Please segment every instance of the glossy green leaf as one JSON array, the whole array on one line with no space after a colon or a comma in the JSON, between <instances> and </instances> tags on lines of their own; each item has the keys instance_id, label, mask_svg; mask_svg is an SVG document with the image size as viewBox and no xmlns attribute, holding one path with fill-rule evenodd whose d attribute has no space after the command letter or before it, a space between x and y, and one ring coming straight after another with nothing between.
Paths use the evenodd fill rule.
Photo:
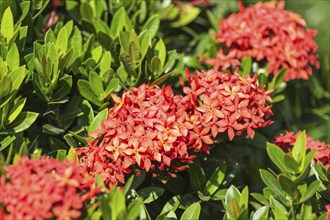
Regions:
<instances>
[{"instance_id":1,"label":"glossy green leaf","mask_svg":"<svg viewBox=\"0 0 330 220\"><path fill-rule=\"evenodd\" d=\"M8 52L7 56L6 57L6 62L9 66L11 70L14 70L18 68L20 63L20 57L16 44L14 44L10 49Z\"/></svg>"},{"instance_id":2,"label":"glossy green leaf","mask_svg":"<svg viewBox=\"0 0 330 220\"><path fill-rule=\"evenodd\" d=\"M288 219L287 214L287 212L285 208L282 204L272 197L270 199L270 203L272 207L272 211L274 215L275 219Z\"/></svg>"},{"instance_id":3,"label":"glossy green leaf","mask_svg":"<svg viewBox=\"0 0 330 220\"><path fill-rule=\"evenodd\" d=\"M0 141L0 152L7 148L16 138L14 135L10 136L12 135L7 135L5 138Z\"/></svg>"},{"instance_id":4,"label":"glossy green leaf","mask_svg":"<svg viewBox=\"0 0 330 220\"><path fill-rule=\"evenodd\" d=\"M284 199L285 197L284 192L276 178L270 172L266 170L262 170L261 168L260 173L261 177L263 181L275 194L283 197Z\"/></svg>"},{"instance_id":5,"label":"glossy green leaf","mask_svg":"<svg viewBox=\"0 0 330 220\"><path fill-rule=\"evenodd\" d=\"M126 52L122 52L120 56L120 60L122 61L124 68L127 73L132 76L137 76L134 65L133 61L130 55Z\"/></svg>"},{"instance_id":6,"label":"glossy green leaf","mask_svg":"<svg viewBox=\"0 0 330 220\"><path fill-rule=\"evenodd\" d=\"M172 23L171 24L172 27L183 27L190 23L191 22L199 15L201 11L200 8L196 7L194 7L191 5L187 3L182 6L184 9L180 14L180 16L178 20Z\"/></svg>"},{"instance_id":7,"label":"glossy green leaf","mask_svg":"<svg viewBox=\"0 0 330 220\"><path fill-rule=\"evenodd\" d=\"M156 56L151 59L150 68L151 72L155 73L153 74L157 76L158 75L162 72L162 65L161 60L157 57Z\"/></svg>"},{"instance_id":8,"label":"glossy green leaf","mask_svg":"<svg viewBox=\"0 0 330 220\"><path fill-rule=\"evenodd\" d=\"M292 155L295 160L301 165L304 164L305 159L306 147L306 133L304 130L297 138L293 148L292 149Z\"/></svg>"},{"instance_id":9,"label":"glossy green leaf","mask_svg":"<svg viewBox=\"0 0 330 220\"><path fill-rule=\"evenodd\" d=\"M244 58L241 63L240 68L241 68L240 75L243 77L250 73L251 72L252 64L252 59L249 55L248 57Z\"/></svg>"},{"instance_id":10,"label":"glossy green leaf","mask_svg":"<svg viewBox=\"0 0 330 220\"><path fill-rule=\"evenodd\" d=\"M13 36L14 34L14 21L12 12L9 6L5 11L2 17L1 24L1 29L0 34L5 38L7 43L8 43Z\"/></svg>"},{"instance_id":11,"label":"glossy green leaf","mask_svg":"<svg viewBox=\"0 0 330 220\"><path fill-rule=\"evenodd\" d=\"M268 217L269 207L267 206L263 206L257 210L256 211L253 216L252 219L253 220L268 219Z\"/></svg>"},{"instance_id":12,"label":"glossy green leaf","mask_svg":"<svg viewBox=\"0 0 330 220\"><path fill-rule=\"evenodd\" d=\"M314 196L320 186L320 182L317 180L316 180L312 182L308 187L305 194L302 195L301 199L300 199L298 204L308 201L312 196Z\"/></svg>"},{"instance_id":13,"label":"glossy green leaf","mask_svg":"<svg viewBox=\"0 0 330 220\"><path fill-rule=\"evenodd\" d=\"M282 172L286 174L288 173L288 169L286 166L284 158L286 154L283 152L281 148L271 143L267 143L267 153L270 158L272 161Z\"/></svg>"},{"instance_id":14,"label":"glossy green leaf","mask_svg":"<svg viewBox=\"0 0 330 220\"><path fill-rule=\"evenodd\" d=\"M108 109L104 109L98 113L88 128L88 133L92 133L93 132L97 129L98 129L102 121L103 121L107 118L108 114Z\"/></svg>"},{"instance_id":15,"label":"glossy green leaf","mask_svg":"<svg viewBox=\"0 0 330 220\"><path fill-rule=\"evenodd\" d=\"M237 188L233 185L231 185L226 194L225 199L225 204L228 208L229 207L232 205L232 201L235 200L237 204L238 207L238 203L240 200L241 194ZM235 216L238 217L238 216L239 215Z\"/></svg>"},{"instance_id":16,"label":"glossy green leaf","mask_svg":"<svg viewBox=\"0 0 330 220\"><path fill-rule=\"evenodd\" d=\"M164 43L162 39L160 39L156 45L155 48L155 52L156 50L157 55L161 62L161 65L164 66L166 58L166 48Z\"/></svg>"},{"instance_id":17,"label":"glossy green leaf","mask_svg":"<svg viewBox=\"0 0 330 220\"><path fill-rule=\"evenodd\" d=\"M43 132L50 135L57 135L62 134L66 131L65 130L57 127L51 124L44 124L42 127Z\"/></svg>"},{"instance_id":18,"label":"glossy green leaf","mask_svg":"<svg viewBox=\"0 0 330 220\"><path fill-rule=\"evenodd\" d=\"M24 98L20 99L17 103L15 103L14 107L10 110L8 119L7 120L7 124L11 124L18 116L21 112L25 104L26 100L26 98Z\"/></svg>"},{"instance_id":19,"label":"glossy green leaf","mask_svg":"<svg viewBox=\"0 0 330 220\"><path fill-rule=\"evenodd\" d=\"M150 37L150 39L154 38L156 36L159 26L160 20L159 15L156 14L152 16L147 20L142 29L142 31L147 31ZM143 45L143 42L142 43Z\"/></svg>"},{"instance_id":20,"label":"glossy green leaf","mask_svg":"<svg viewBox=\"0 0 330 220\"><path fill-rule=\"evenodd\" d=\"M137 219L137 218L140 214L140 210L141 206L143 203L143 202L140 198L133 201L133 202L129 204L127 210L128 208L127 213L127 219Z\"/></svg>"},{"instance_id":21,"label":"glossy green leaf","mask_svg":"<svg viewBox=\"0 0 330 220\"><path fill-rule=\"evenodd\" d=\"M98 97L100 97L103 92L104 92L102 80L100 76L96 73L93 71L92 70L89 74L89 84L91 87L94 94Z\"/></svg>"},{"instance_id":22,"label":"glossy green leaf","mask_svg":"<svg viewBox=\"0 0 330 220\"><path fill-rule=\"evenodd\" d=\"M174 196L164 205L162 210L160 214L157 218L157 220L160 215L168 213L170 211L177 211L175 210L179 207L180 203L181 196L179 195L175 195L177 196ZM161 217L160 219L162 219Z\"/></svg>"},{"instance_id":23,"label":"glossy green leaf","mask_svg":"<svg viewBox=\"0 0 330 220\"><path fill-rule=\"evenodd\" d=\"M146 187L138 191L138 195L143 198L143 202L147 204L152 202L160 197L165 191L163 188L157 187Z\"/></svg>"},{"instance_id":24,"label":"glossy green leaf","mask_svg":"<svg viewBox=\"0 0 330 220\"><path fill-rule=\"evenodd\" d=\"M58 35L57 36L56 42L55 46L57 50L60 53L58 54L62 54L66 52L67 48L68 40L68 36L67 31L65 27L63 27L60 31Z\"/></svg>"},{"instance_id":25,"label":"glossy green leaf","mask_svg":"<svg viewBox=\"0 0 330 220\"><path fill-rule=\"evenodd\" d=\"M60 161L64 161L66 158L66 152L68 151L61 149L57 151L56 159Z\"/></svg>"},{"instance_id":26,"label":"glossy green leaf","mask_svg":"<svg viewBox=\"0 0 330 220\"><path fill-rule=\"evenodd\" d=\"M56 101L61 100L64 96L68 95L72 87L72 76L70 75L64 75L59 81L56 89L54 93L53 94L53 99L51 100Z\"/></svg>"},{"instance_id":27,"label":"glossy green leaf","mask_svg":"<svg viewBox=\"0 0 330 220\"><path fill-rule=\"evenodd\" d=\"M247 185L243 190L240 197L239 204L240 207L244 207L246 209L248 208L249 196L249 191Z\"/></svg>"},{"instance_id":28,"label":"glossy green leaf","mask_svg":"<svg viewBox=\"0 0 330 220\"><path fill-rule=\"evenodd\" d=\"M120 217L126 209L125 198L125 196L123 192L116 189L114 193L110 193L110 200L111 214L112 218L110 219L120 219Z\"/></svg>"},{"instance_id":29,"label":"glossy green leaf","mask_svg":"<svg viewBox=\"0 0 330 220\"><path fill-rule=\"evenodd\" d=\"M201 191L204 189L206 182L206 178L204 170L198 163L192 163L194 164L190 164L189 167L188 172L189 170L189 179L191 184L192 184L194 191Z\"/></svg>"},{"instance_id":30,"label":"glossy green leaf","mask_svg":"<svg viewBox=\"0 0 330 220\"><path fill-rule=\"evenodd\" d=\"M223 163L218 167L217 167L215 171L214 171L212 175L207 182L205 188L204 187L204 192L209 195L213 195L219 188L225 177L226 169L226 165L227 164Z\"/></svg>"},{"instance_id":31,"label":"glossy green leaf","mask_svg":"<svg viewBox=\"0 0 330 220\"><path fill-rule=\"evenodd\" d=\"M195 203L191 205L185 210L180 219L183 220L192 220L199 219L200 214L201 210L201 205L199 203Z\"/></svg>"},{"instance_id":32,"label":"glossy green leaf","mask_svg":"<svg viewBox=\"0 0 330 220\"><path fill-rule=\"evenodd\" d=\"M38 116L38 113L30 112L23 111L11 124L7 129L0 131L0 134L12 134L17 133L23 131L27 129L34 123Z\"/></svg>"},{"instance_id":33,"label":"glossy green leaf","mask_svg":"<svg viewBox=\"0 0 330 220\"><path fill-rule=\"evenodd\" d=\"M81 95L94 104L98 106L100 106L102 105L101 101L99 101L97 96L92 92L92 89L88 81L80 79L79 81L78 79L78 89Z\"/></svg>"},{"instance_id":34,"label":"glossy green leaf","mask_svg":"<svg viewBox=\"0 0 330 220\"><path fill-rule=\"evenodd\" d=\"M119 84L119 80L116 78L112 78L108 84L105 91L105 95L104 99L105 98L108 96L109 96L110 93L118 88Z\"/></svg>"}]
</instances>

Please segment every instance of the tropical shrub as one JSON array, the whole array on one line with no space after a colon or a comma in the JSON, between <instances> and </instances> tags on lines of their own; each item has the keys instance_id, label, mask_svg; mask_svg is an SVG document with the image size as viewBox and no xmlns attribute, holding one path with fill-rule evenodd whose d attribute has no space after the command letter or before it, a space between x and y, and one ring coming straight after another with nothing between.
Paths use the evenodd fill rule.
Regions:
<instances>
[{"instance_id":1,"label":"tropical shrub","mask_svg":"<svg viewBox=\"0 0 330 220\"><path fill-rule=\"evenodd\" d=\"M330 219L330 186L329 85L329 24L325 26L330 5L325 1L294 3L289 1L267 2L199 0L179 1L101 0L5 1L0 3L0 219L268 219Z\"/></svg>"}]
</instances>

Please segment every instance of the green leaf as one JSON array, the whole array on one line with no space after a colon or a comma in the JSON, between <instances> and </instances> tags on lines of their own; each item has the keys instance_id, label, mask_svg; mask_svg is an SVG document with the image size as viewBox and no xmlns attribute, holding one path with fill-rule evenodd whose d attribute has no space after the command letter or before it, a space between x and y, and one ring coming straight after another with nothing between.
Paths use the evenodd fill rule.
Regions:
<instances>
[{"instance_id":1,"label":"green leaf","mask_svg":"<svg viewBox=\"0 0 330 220\"><path fill-rule=\"evenodd\" d=\"M164 66L166 58L166 48L164 43L162 39L160 39L156 45L155 48L155 52L156 50L157 55L161 62L161 66Z\"/></svg>"},{"instance_id":2,"label":"green leaf","mask_svg":"<svg viewBox=\"0 0 330 220\"><path fill-rule=\"evenodd\" d=\"M48 124L44 124L42 127L43 132L47 134L53 135L57 135L62 134L66 131L65 130L54 126L55 125Z\"/></svg>"},{"instance_id":3,"label":"green leaf","mask_svg":"<svg viewBox=\"0 0 330 220\"><path fill-rule=\"evenodd\" d=\"M201 211L201 207L199 203L195 203L191 205L185 210L180 219L183 220L192 220L199 219L200 211Z\"/></svg>"},{"instance_id":4,"label":"green leaf","mask_svg":"<svg viewBox=\"0 0 330 220\"><path fill-rule=\"evenodd\" d=\"M26 100L26 98L23 98L19 100L10 111L9 116L7 120L7 123L8 125L12 123L18 116L21 112L25 104Z\"/></svg>"},{"instance_id":5,"label":"green leaf","mask_svg":"<svg viewBox=\"0 0 330 220\"><path fill-rule=\"evenodd\" d=\"M160 85L162 83L172 75L174 75L172 74L176 71L172 71L172 72L166 74L154 80L151 84L152 85Z\"/></svg>"},{"instance_id":6,"label":"green leaf","mask_svg":"<svg viewBox=\"0 0 330 220\"><path fill-rule=\"evenodd\" d=\"M267 206L263 206L257 210L254 214L252 218L252 220L268 219L268 217L269 207Z\"/></svg>"},{"instance_id":7,"label":"green leaf","mask_svg":"<svg viewBox=\"0 0 330 220\"><path fill-rule=\"evenodd\" d=\"M248 208L249 196L249 191L247 185L243 190L241 194L241 196L239 201L239 205L240 207L244 207L246 209Z\"/></svg>"},{"instance_id":8,"label":"green leaf","mask_svg":"<svg viewBox=\"0 0 330 220\"><path fill-rule=\"evenodd\" d=\"M12 88L12 82L9 77L5 75L2 79L1 83L0 92L0 101L2 98L6 98L10 93ZM1 106L4 105L2 102Z\"/></svg>"},{"instance_id":9,"label":"green leaf","mask_svg":"<svg viewBox=\"0 0 330 220\"><path fill-rule=\"evenodd\" d=\"M198 163L193 163L189 165L189 170L188 168L189 174L189 182L192 184L194 191L202 191L205 186L206 182L206 178L204 170Z\"/></svg>"},{"instance_id":10,"label":"green leaf","mask_svg":"<svg viewBox=\"0 0 330 220\"><path fill-rule=\"evenodd\" d=\"M251 72L252 64L252 58L249 56L245 58L242 61L240 66L241 70L240 75L243 77L250 73Z\"/></svg>"},{"instance_id":11,"label":"green leaf","mask_svg":"<svg viewBox=\"0 0 330 220\"><path fill-rule=\"evenodd\" d=\"M17 133L23 131L27 129L34 123L38 116L38 113L30 112L24 112L26 111L22 112L19 115L9 127L8 125L8 128L2 131L0 131L0 134L12 134Z\"/></svg>"},{"instance_id":12,"label":"green leaf","mask_svg":"<svg viewBox=\"0 0 330 220\"><path fill-rule=\"evenodd\" d=\"M6 39L7 45L12 37L13 37L14 33L14 21L12 12L9 6L5 11L2 17L1 24L1 29L0 34Z\"/></svg>"},{"instance_id":13,"label":"green leaf","mask_svg":"<svg viewBox=\"0 0 330 220\"><path fill-rule=\"evenodd\" d=\"M276 178L270 172L266 170L262 170L261 168L260 173L261 177L264 183L277 195L283 197L281 198L285 198L285 196L283 192L283 190L280 185Z\"/></svg>"},{"instance_id":14,"label":"green leaf","mask_svg":"<svg viewBox=\"0 0 330 220\"><path fill-rule=\"evenodd\" d=\"M240 193L238 189L233 185L231 185L226 194L225 199L225 205L228 207L230 207L232 203L233 200L237 201L236 202L236 204L239 200L240 201L241 194ZM238 207L238 204L237 205ZM238 218L238 215L237 216Z\"/></svg>"},{"instance_id":15,"label":"green leaf","mask_svg":"<svg viewBox=\"0 0 330 220\"><path fill-rule=\"evenodd\" d=\"M163 188L157 187L146 187L138 191L138 195L143 198L143 202L146 204L150 203L159 198L165 191Z\"/></svg>"},{"instance_id":16,"label":"green leaf","mask_svg":"<svg viewBox=\"0 0 330 220\"><path fill-rule=\"evenodd\" d=\"M138 215L139 217L141 205L143 204L143 202L140 198L133 201L133 202L129 204L127 212L127 219L137 219Z\"/></svg>"},{"instance_id":17,"label":"green leaf","mask_svg":"<svg viewBox=\"0 0 330 220\"><path fill-rule=\"evenodd\" d=\"M156 35L159 27L160 19L158 14L156 14L152 16L147 20L142 29L142 31L147 31L150 37L150 39L153 39ZM143 41L142 44L143 46Z\"/></svg>"},{"instance_id":18,"label":"green leaf","mask_svg":"<svg viewBox=\"0 0 330 220\"><path fill-rule=\"evenodd\" d=\"M68 36L67 32L66 27L63 27L60 31L58 35L57 36L55 47L59 54L62 54L66 52L67 48L68 40Z\"/></svg>"},{"instance_id":19,"label":"green leaf","mask_svg":"<svg viewBox=\"0 0 330 220\"><path fill-rule=\"evenodd\" d=\"M123 6L119 10L117 10L112 19L110 27L110 35L112 39L114 39L118 37L120 32L123 28L125 25L125 20L126 12Z\"/></svg>"},{"instance_id":20,"label":"green leaf","mask_svg":"<svg viewBox=\"0 0 330 220\"><path fill-rule=\"evenodd\" d=\"M9 135L7 136L3 139L1 140L0 145L0 152L7 148L16 138L15 136L11 136Z\"/></svg>"},{"instance_id":21,"label":"green leaf","mask_svg":"<svg viewBox=\"0 0 330 220\"><path fill-rule=\"evenodd\" d=\"M174 196L164 205L162 210L160 214L157 218L157 220L159 216L163 214L168 213L170 211L177 211L175 210L179 207L180 203L181 196L179 195L175 195L177 196ZM162 219L161 217L160 219Z\"/></svg>"},{"instance_id":22,"label":"green leaf","mask_svg":"<svg viewBox=\"0 0 330 220\"><path fill-rule=\"evenodd\" d=\"M267 153L270 158L275 165L284 173L286 174L289 172L287 167L286 166L284 158L286 154L283 152L281 148L271 143L267 143Z\"/></svg>"},{"instance_id":23,"label":"green leaf","mask_svg":"<svg viewBox=\"0 0 330 220\"><path fill-rule=\"evenodd\" d=\"M104 109L96 115L96 116L88 128L88 133L91 133L98 129L102 121L103 121L107 118L108 114L108 109L106 108Z\"/></svg>"},{"instance_id":24,"label":"green leaf","mask_svg":"<svg viewBox=\"0 0 330 220\"><path fill-rule=\"evenodd\" d=\"M133 59L133 62L136 66L140 61L141 57L140 56L140 52L135 42L130 42L129 47L129 53L132 59Z\"/></svg>"},{"instance_id":25,"label":"green leaf","mask_svg":"<svg viewBox=\"0 0 330 220\"><path fill-rule=\"evenodd\" d=\"M104 98L108 97L111 92L118 88L119 84L119 80L117 78L113 78L108 84L105 91L105 97L102 98Z\"/></svg>"},{"instance_id":26,"label":"green leaf","mask_svg":"<svg viewBox=\"0 0 330 220\"><path fill-rule=\"evenodd\" d=\"M13 45L10 49L6 57L6 62L9 66L12 69L10 70L14 70L18 68L20 63L20 58L18 50L16 44L13 44Z\"/></svg>"},{"instance_id":27,"label":"green leaf","mask_svg":"<svg viewBox=\"0 0 330 220\"><path fill-rule=\"evenodd\" d=\"M81 95L88 100L97 106L101 106L102 104L102 102L98 100L98 98L92 91L92 89L88 81L80 79L79 78L77 85L78 83L78 89Z\"/></svg>"},{"instance_id":28,"label":"green leaf","mask_svg":"<svg viewBox=\"0 0 330 220\"><path fill-rule=\"evenodd\" d=\"M296 188L296 187L295 183L288 178L282 175L280 175L279 178L279 182L282 188L285 192L287 192L288 195L291 195L292 198L293 193Z\"/></svg>"},{"instance_id":29,"label":"green leaf","mask_svg":"<svg viewBox=\"0 0 330 220\"><path fill-rule=\"evenodd\" d=\"M116 188L114 193L110 193L110 199L111 214L112 218L110 219L120 219L120 215L121 217L122 213L124 213L126 209L125 198L124 192L118 190Z\"/></svg>"},{"instance_id":30,"label":"green leaf","mask_svg":"<svg viewBox=\"0 0 330 220\"><path fill-rule=\"evenodd\" d=\"M72 76L70 75L64 75L59 81L57 87L57 88L53 94L52 100L54 101L58 101L68 94L69 94L70 91L72 87Z\"/></svg>"},{"instance_id":31,"label":"green leaf","mask_svg":"<svg viewBox=\"0 0 330 220\"><path fill-rule=\"evenodd\" d=\"M172 27L181 27L185 26L194 20L198 16L201 11L200 8L191 6L190 4L186 3L181 7L183 7L183 9L178 20L172 23L171 24Z\"/></svg>"},{"instance_id":32,"label":"green leaf","mask_svg":"<svg viewBox=\"0 0 330 220\"><path fill-rule=\"evenodd\" d=\"M141 61L144 58L149 48L150 44L150 35L149 33L145 33L143 36L142 40L141 41L141 51L140 49L141 57Z\"/></svg>"},{"instance_id":33,"label":"green leaf","mask_svg":"<svg viewBox=\"0 0 330 220\"><path fill-rule=\"evenodd\" d=\"M218 167L217 167L215 171L214 171L212 175L207 182L205 188L204 187L204 192L209 195L213 195L219 188L224 179L226 171L226 165L227 164L223 163Z\"/></svg>"},{"instance_id":34,"label":"green leaf","mask_svg":"<svg viewBox=\"0 0 330 220\"><path fill-rule=\"evenodd\" d=\"M138 37L135 31L134 32L134 28L130 33L129 40L129 42L134 42L135 45L137 49L137 51L140 51L141 50L140 46L140 42Z\"/></svg>"},{"instance_id":35,"label":"green leaf","mask_svg":"<svg viewBox=\"0 0 330 220\"><path fill-rule=\"evenodd\" d=\"M283 95L278 95L273 98L272 99L272 103L277 103L284 100L285 98L285 96Z\"/></svg>"},{"instance_id":36,"label":"green leaf","mask_svg":"<svg viewBox=\"0 0 330 220\"><path fill-rule=\"evenodd\" d=\"M11 72L9 76L10 76L11 80L13 86L12 86L14 90L18 90L20 87L23 81L27 74L27 72L25 68L25 66L22 66L17 69Z\"/></svg>"},{"instance_id":37,"label":"green leaf","mask_svg":"<svg viewBox=\"0 0 330 220\"><path fill-rule=\"evenodd\" d=\"M307 201L313 196L314 196L320 186L320 182L317 180L316 180L312 182L308 187L305 194L303 194L301 198L297 204L299 204L303 203Z\"/></svg>"},{"instance_id":38,"label":"green leaf","mask_svg":"<svg viewBox=\"0 0 330 220\"><path fill-rule=\"evenodd\" d=\"M259 193L251 193L251 196L259 202L263 204L264 205L268 206L269 204L269 203L266 197L263 195Z\"/></svg>"},{"instance_id":39,"label":"green leaf","mask_svg":"<svg viewBox=\"0 0 330 220\"><path fill-rule=\"evenodd\" d=\"M100 97L102 93L104 93L103 85L101 77L96 73L93 71L92 70L89 74L89 83L91 87L94 94L98 97Z\"/></svg>"},{"instance_id":40,"label":"green leaf","mask_svg":"<svg viewBox=\"0 0 330 220\"><path fill-rule=\"evenodd\" d=\"M100 76L103 77L103 75L109 68L110 70L111 64L111 55L110 51L106 51L105 53L104 51L102 58L100 62Z\"/></svg>"},{"instance_id":41,"label":"green leaf","mask_svg":"<svg viewBox=\"0 0 330 220\"><path fill-rule=\"evenodd\" d=\"M306 147L306 133L304 130L297 138L293 148L292 149L292 154L293 158L297 161L301 169L301 167L304 163L305 159Z\"/></svg>"},{"instance_id":42,"label":"green leaf","mask_svg":"<svg viewBox=\"0 0 330 220\"><path fill-rule=\"evenodd\" d=\"M287 212L284 206L273 197L271 195L270 199L270 203L272 207L272 209L275 219L288 219L287 214Z\"/></svg>"},{"instance_id":43,"label":"green leaf","mask_svg":"<svg viewBox=\"0 0 330 220\"><path fill-rule=\"evenodd\" d=\"M132 59L128 53L124 51L120 55L120 59L122 62L125 70L129 75L134 76L136 77L137 75L135 69L134 64Z\"/></svg>"},{"instance_id":44,"label":"green leaf","mask_svg":"<svg viewBox=\"0 0 330 220\"><path fill-rule=\"evenodd\" d=\"M102 56L102 46L99 46L93 49L91 55L92 53L92 58L94 59L95 63L98 63Z\"/></svg>"},{"instance_id":45,"label":"green leaf","mask_svg":"<svg viewBox=\"0 0 330 220\"><path fill-rule=\"evenodd\" d=\"M30 3L29 1L25 1L20 3L21 13L22 11L21 16L17 23L21 23L24 20L28 13L30 8Z\"/></svg>"},{"instance_id":46,"label":"green leaf","mask_svg":"<svg viewBox=\"0 0 330 220\"><path fill-rule=\"evenodd\" d=\"M68 159L70 161L79 162L79 160L75 150L73 147L70 147L69 151L66 157L66 159Z\"/></svg>"},{"instance_id":47,"label":"green leaf","mask_svg":"<svg viewBox=\"0 0 330 220\"><path fill-rule=\"evenodd\" d=\"M60 161L64 161L66 158L66 152L68 151L61 149L57 151L56 159Z\"/></svg>"},{"instance_id":48,"label":"green leaf","mask_svg":"<svg viewBox=\"0 0 330 220\"><path fill-rule=\"evenodd\" d=\"M150 68L151 72L155 73L153 74L157 76L162 72L162 65L161 60L157 57L156 56L151 59Z\"/></svg>"}]
</instances>

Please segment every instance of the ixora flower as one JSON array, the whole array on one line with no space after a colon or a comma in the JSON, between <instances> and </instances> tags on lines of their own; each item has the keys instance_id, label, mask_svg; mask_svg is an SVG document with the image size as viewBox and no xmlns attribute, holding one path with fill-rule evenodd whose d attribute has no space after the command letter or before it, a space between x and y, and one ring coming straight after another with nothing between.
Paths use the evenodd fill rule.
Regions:
<instances>
[{"instance_id":1,"label":"ixora flower","mask_svg":"<svg viewBox=\"0 0 330 220\"><path fill-rule=\"evenodd\" d=\"M205 63L212 65L217 69L225 69L232 65L238 66L240 64L239 60L249 56L262 65L268 64L268 71L276 75L282 67L287 69L285 76L286 81L299 78L306 79L312 74L312 65L319 69L319 63L317 60L317 44L312 40L317 32L316 30L308 29L304 20L301 16L293 12L284 10L284 1L277 2L272 1L265 3L260 2L250 7L246 8L240 2L240 12L237 14L233 14L219 23L220 29L219 33L215 34L216 41L224 46L218 52L216 58L205 59Z\"/></svg>"},{"instance_id":2,"label":"ixora flower","mask_svg":"<svg viewBox=\"0 0 330 220\"><path fill-rule=\"evenodd\" d=\"M81 165L86 167L91 174L99 175L110 188L117 182L125 183L125 174L130 173L133 169L138 168L155 174L160 171L165 171L174 176L173 171L185 169L186 165L191 162L195 157L194 152L198 152L201 149L207 150L206 144L212 144L213 142L207 134L199 129L201 123L197 118L191 117L190 113L193 108L189 99L185 99L181 96L174 94L170 86L158 87L144 84L137 88L133 88L129 91L124 92L121 98L111 95L116 104L109 111L107 119L101 123L99 129L89 135L95 139L86 147L77 149L77 153L81 156Z\"/></svg>"},{"instance_id":3,"label":"ixora flower","mask_svg":"<svg viewBox=\"0 0 330 220\"><path fill-rule=\"evenodd\" d=\"M184 87L184 91L187 95L195 107L194 117L202 121L203 130L203 134L207 134L209 130L214 138L218 133L227 132L230 140L236 135L240 135L246 130L249 137L253 138L255 133L253 129L265 127L273 123L264 119L273 114L271 110L272 106L267 104L273 100L269 97L272 91L264 91L264 87L258 87L257 74L252 78L250 76L242 77L237 73L232 74L232 72L224 73L213 69L213 70L198 72L197 70L192 77L187 69L186 72L190 87Z\"/></svg>"},{"instance_id":4,"label":"ixora flower","mask_svg":"<svg viewBox=\"0 0 330 220\"><path fill-rule=\"evenodd\" d=\"M0 177L0 219L48 219L52 218L61 219L75 219L79 217L85 202L94 197L100 190L95 184L94 177L88 175L86 171L77 164L69 161L61 162L55 159L43 157L35 160L31 160L24 156L15 165L9 166L4 166L5 174Z\"/></svg>"},{"instance_id":5,"label":"ixora flower","mask_svg":"<svg viewBox=\"0 0 330 220\"><path fill-rule=\"evenodd\" d=\"M319 162L323 164L326 168L330 167L330 144L327 144L318 140L314 140L308 135L306 135L307 149L314 150L316 150L316 153L314 155L314 160ZM283 151L288 152L293 146L301 132L302 131L298 131L297 133L287 131L284 135L276 136L275 139L274 144L275 144L283 149Z\"/></svg>"}]
</instances>

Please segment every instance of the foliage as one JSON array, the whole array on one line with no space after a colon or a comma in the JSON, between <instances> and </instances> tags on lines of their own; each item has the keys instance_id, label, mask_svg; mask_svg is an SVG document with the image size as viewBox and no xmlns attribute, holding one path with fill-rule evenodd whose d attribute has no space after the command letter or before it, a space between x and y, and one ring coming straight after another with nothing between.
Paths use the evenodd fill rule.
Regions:
<instances>
[{"instance_id":1,"label":"foliage","mask_svg":"<svg viewBox=\"0 0 330 220\"><path fill-rule=\"evenodd\" d=\"M292 1L276 2L197 0L182 1L136 0L49 0L43 1L33 0L15 1L5 0L0 2L0 177L4 198L0 196L0 220L12 217L26 219L33 216L43 218L122 219L325 219L330 217L330 209L329 130L330 121L329 92L329 25L325 25L330 5L325 1L296 3ZM235 37L241 25L255 22L257 27L281 29L281 41L269 51L264 48L260 58L251 52L238 55L247 43L247 37ZM292 44L291 39L299 35L300 40L295 42L290 56L282 51ZM256 45L260 46L275 36L275 32L264 36ZM135 134L124 136L132 121ZM249 36L254 39L261 31L253 29ZM142 124L144 134L149 134L150 140L143 139L140 132ZM243 13L252 13L254 18L245 18ZM286 26L277 22L278 18L286 20ZM300 60L307 53L309 57L307 62ZM284 60L279 66L273 61ZM42 206L37 204L50 197ZM80 202L71 205L73 198Z\"/></svg>"}]
</instances>

